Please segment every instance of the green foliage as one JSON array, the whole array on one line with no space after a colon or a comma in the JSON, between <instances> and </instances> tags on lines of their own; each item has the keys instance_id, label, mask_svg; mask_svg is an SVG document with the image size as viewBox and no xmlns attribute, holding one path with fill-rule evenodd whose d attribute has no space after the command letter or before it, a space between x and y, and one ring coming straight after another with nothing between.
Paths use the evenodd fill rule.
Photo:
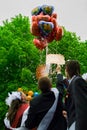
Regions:
<instances>
[{"instance_id":1,"label":"green foliage","mask_svg":"<svg viewBox=\"0 0 87 130\"><path fill-rule=\"evenodd\" d=\"M22 68L21 77L21 81L26 84L32 83L31 82L32 72L28 69L26 68Z\"/></svg>"}]
</instances>

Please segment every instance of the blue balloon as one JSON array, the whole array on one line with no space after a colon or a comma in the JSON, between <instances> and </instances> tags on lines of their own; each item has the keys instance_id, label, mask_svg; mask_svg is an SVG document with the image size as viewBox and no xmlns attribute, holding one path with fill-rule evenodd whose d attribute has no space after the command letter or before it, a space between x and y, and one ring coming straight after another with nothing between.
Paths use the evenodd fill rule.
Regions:
<instances>
[{"instance_id":1,"label":"blue balloon","mask_svg":"<svg viewBox=\"0 0 87 130\"><path fill-rule=\"evenodd\" d=\"M41 12L42 11L41 6L38 6L34 8L31 12L32 15L39 15Z\"/></svg>"},{"instance_id":2,"label":"blue balloon","mask_svg":"<svg viewBox=\"0 0 87 130\"><path fill-rule=\"evenodd\" d=\"M40 21L39 22L39 27L41 31L41 35L44 36L48 36L52 31L54 27L54 24L51 22L46 22L42 20Z\"/></svg>"},{"instance_id":3,"label":"blue balloon","mask_svg":"<svg viewBox=\"0 0 87 130\"><path fill-rule=\"evenodd\" d=\"M38 92L34 92L34 97L38 96L40 94Z\"/></svg>"},{"instance_id":4,"label":"blue balloon","mask_svg":"<svg viewBox=\"0 0 87 130\"><path fill-rule=\"evenodd\" d=\"M47 5L43 5L42 8L42 12L43 10L44 15L52 15L53 11L54 11L54 7L52 6Z\"/></svg>"}]
</instances>

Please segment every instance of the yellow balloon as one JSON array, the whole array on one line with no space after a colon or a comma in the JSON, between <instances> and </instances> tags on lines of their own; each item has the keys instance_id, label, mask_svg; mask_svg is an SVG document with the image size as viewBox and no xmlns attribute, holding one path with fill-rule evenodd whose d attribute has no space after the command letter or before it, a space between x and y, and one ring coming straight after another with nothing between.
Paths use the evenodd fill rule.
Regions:
<instances>
[{"instance_id":1,"label":"yellow balloon","mask_svg":"<svg viewBox=\"0 0 87 130\"><path fill-rule=\"evenodd\" d=\"M24 90L22 88L18 88L17 91L19 91L19 92Z\"/></svg>"}]
</instances>

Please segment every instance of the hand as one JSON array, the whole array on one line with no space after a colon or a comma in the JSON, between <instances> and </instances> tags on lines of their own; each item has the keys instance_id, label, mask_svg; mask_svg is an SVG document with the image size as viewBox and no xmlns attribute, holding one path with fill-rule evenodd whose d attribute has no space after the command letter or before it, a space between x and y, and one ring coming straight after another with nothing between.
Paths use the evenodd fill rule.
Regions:
<instances>
[{"instance_id":1,"label":"hand","mask_svg":"<svg viewBox=\"0 0 87 130\"><path fill-rule=\"evenodd\" d=\"M56 71L57 73L61 73L61 66L59 65L57 65Z\"/></svg>"},{"instance_id":2,"label":"hand","mask_svg":"<svg viewBox=\"0 0 87 130\"><path fill-rule=\"evenodd\" d=\"M67 119L67 113L64 109L62 112L63 116Z\"/></svg>"}]
</instances>

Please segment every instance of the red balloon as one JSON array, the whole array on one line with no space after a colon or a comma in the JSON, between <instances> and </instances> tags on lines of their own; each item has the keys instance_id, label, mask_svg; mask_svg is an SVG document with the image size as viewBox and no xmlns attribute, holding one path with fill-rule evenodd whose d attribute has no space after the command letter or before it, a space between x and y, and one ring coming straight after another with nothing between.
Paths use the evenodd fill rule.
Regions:
<instances>
[{"instance_id":1,"label":"red balloon","mask_svg":"<svg viewBox=\"0 0 87 130\"><path fill-rule=\"evenodd\" d=\"M51 18L53 18L57 19L57 14L55 13L54 12L51 16Z\"/></svg>"},{"instance_id":2,"label":"red balloon","mask_svg":"<svg viewBox=\"0 0 87 130\"><path fill-rule=\"evenodd\" d=\"M39 49L42 50L46 48L47 44L47 43L46 39L41 40L43 39L39 39L35 38L33 41L35 46Z\"/></svg>"},{"instance_id":3,"label":"red balloon","mask_svg":"<svg viewBox=\"0 0 87 130\"><path fill-rule=\"evenodd\" d=\"M56 33L55 40L59 41L60 40L61 40L63 33L63 29L60 27L58 27Z\"/></svg>"},{"instance_id":4,"label":"red balloon","mask_svg":"<svg viewBox=\"0 0 87 130\"><path fill-rule=\"evenodd\" d=\"M31 32L34 36L40 36L40 29L38 27L37 21L36 23L35 21L32 23Z\"/></svg>"},{"instance_id":5,"label":"red balloon","mask_svg":"<svg viewBox=\"0 0 87 130\"><path fill-rule=\"evenodd\" d=\"M33 15L35 16L32 16L32 22L36 21L34 22L36 22L37 20L37 16Z\"/></svg>"},{"instance_id":6,"label":"red balloon","mask_svg":"<svg viewBox=\"0 0 87 130\"><path fill-rule=\"evenodd\" d=\"M48 35L47 39L46 37L48 43L51 43L54 39L53 30L52 33Z\"/></svg>"},{"instance_id":7,"label":"red balloon","mask_svg":"<svg viewBox=\"0 0 87 130\"><path fill-rule=\"evenodd\" d=\"M50 16L49 15L45 15L42 13L41 13L37 16L37 20L38 22L42 20L48 22L50 21Z\"/></svg>"}]
</instances>

